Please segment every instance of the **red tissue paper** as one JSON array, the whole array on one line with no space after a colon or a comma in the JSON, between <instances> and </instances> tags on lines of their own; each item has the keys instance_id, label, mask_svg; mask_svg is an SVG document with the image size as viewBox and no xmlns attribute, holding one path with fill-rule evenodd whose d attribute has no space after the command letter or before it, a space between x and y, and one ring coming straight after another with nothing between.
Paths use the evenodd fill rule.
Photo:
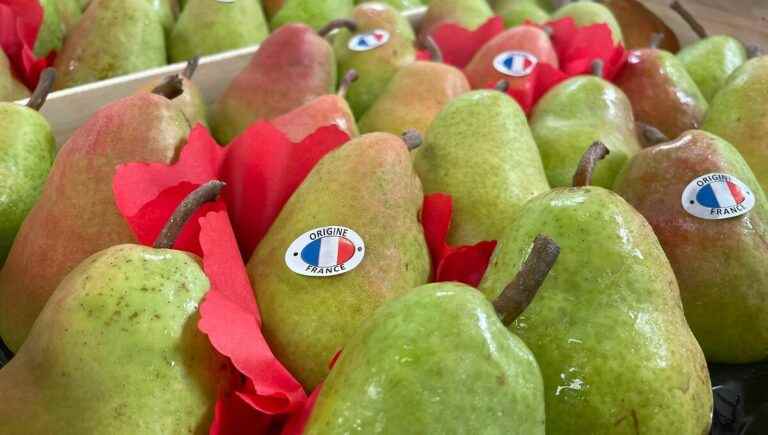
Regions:
<instances>
[{"instance_id":1,"label":"red tissue paper","mask_svg":"<svg viewBox=\"0 0 768 435\"><path fill-rule=\"evenodd\" d=\"M13 71L17 78L30 89L35 89L41 72L47 67L52 64L56 53L52 53L46 58L37 58L34 53L34 47L43 19L43 10L38 1L22 0L0 0L0 46L9 59Z\"/></svg>"},{"instance_id":2,"label":"red tissue paper","mask_svg":"<svg viewBox=\"0 0 768 435\"><path fill-rule=\"evenodd\" d=\"M431 35L437 45L441 49L444 63L452 65L462 70L471 60L474 55L484 44L497 35L504 31L504 23L502 17L496 16L489 19L475 30L469 30L455 23L450 22L442 24L435 28Z\"/></svg>"},{"instance_id":3,"label":"red tissue paper","mask_svg":"<svg viewBox=\"0 0 768 435\"><path fill-rule=\"evenodd\" d=\"M580 27L576 26L572 18L567 17L546 24L554 30L551 38L560 62L560 69L569 76L590 73L592 62L597 59L602 59L604 63L604 78L611 81L625 65L628 57L628 51L620 44L614 44L610 28L605 24L596 24Z\"/></svg>"}]
</instances>

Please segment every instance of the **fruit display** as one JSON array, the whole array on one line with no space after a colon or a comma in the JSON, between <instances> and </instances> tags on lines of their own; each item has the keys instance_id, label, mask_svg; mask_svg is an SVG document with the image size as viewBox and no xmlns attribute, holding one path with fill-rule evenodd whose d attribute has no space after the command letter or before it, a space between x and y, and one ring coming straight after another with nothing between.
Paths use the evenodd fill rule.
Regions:
<instances>
[{"instance_id":1,"label":"fruit display","mask_svg":"<svg viewBox=\"0 0 768 435\"><path fill-rule=\"evenodd\" d=\"M753 435L768 433L768 59L759 46L701 24L692 0L661 6L638 0L570 1L540 0L33 0L0 2L0 435L203 434L217 435L460 434L561 435ZM81 85L133 84L62 139L58 116L44 108L61 98L83 96ZM238 72L209 90L206 84L219 65L208 56L256 46ZM142 83L124 80L171 63L182 63L153 75ZM696 38L679 38L682 22Z\"/></svg>"}]
</instances>

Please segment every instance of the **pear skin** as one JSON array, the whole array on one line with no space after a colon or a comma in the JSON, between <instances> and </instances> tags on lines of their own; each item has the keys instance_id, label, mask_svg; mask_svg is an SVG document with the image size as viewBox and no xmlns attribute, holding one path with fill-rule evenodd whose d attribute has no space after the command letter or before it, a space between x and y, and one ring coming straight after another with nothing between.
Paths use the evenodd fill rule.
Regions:
<instances>
[{"instance_id":1,"label":"pear skin","mask_svg":"<svg viewBox=\"0 0 768 435\"><path fill-rule=\"evenodd\" d=\"M58 0L38 0L43 10L43 20L38 33L34 48L34 52L37 57L45 57L52 51L57 51L61 48L64 37L64 28L59 13Z\"/></svg>"},{"instance_id":2,"label":"pear skin","mask_svg":"<svg viewBox=\"0 0 768 435\"><path fill-rule=\"evenodd\" d=\"M0 399L4 404L0 412L4 435L76 435L101 433L118 434L208 434L217 394L217 376L224 365L205 337L197 328L197 307L210 285L196 258L183 252L132 245L119 245L100 252L86 259L62 281L35 323L28 340L7 366L0 370Z\"/></svg>"},{"instance_id":3,"label":"pear skin","mask_svg":"<svg viewBox=\"0 0 768 435\"><path fill-rule=\"evenodd\" d=\"M208 127L206 102L200 88L194 81L192 77L200 60L196 58L188 62L186 69L179 74L156 80L140 88L138 92L151 92L159 86L168 85L173 81L181 81L181 94L172 99L172 104L183 113L190 126L194 126L199 123Z\"/></svg>"},{"instance_id":4,"label":"pear skin","mask_svg":"<svg viewBox=\"0 0 768 435\"><path fill-rule=\"evenodd\" d=\"M473 30L485 23L488 19L492 18L494 14L486 0L430 0L426 15L420 24L420 36L428 36L439 26L445 23L452 22L468 29Z\"/></svg>"},{"instance_id":5,"label":"pear skin","mask_svg":"<svg viewBox=\"0 0 768 435\"><path fill-rule=\"evenodd\" d=\"M768 200L748 165L733 146L715 135L701 131L687 131L680 138L644 150L633 158L617 180L615 189L646 218L655 231L677 276L687 319L710 362L743 364L765 360L768 356L768 242ZM696 178L714 172L734 176L747 185L755 196L755 206L749 213L728 219L706 220L691 215L681 206L681 195L686 186Z\"/></svg>"},{"instance_id":6,"label":"pear skin","mask_svg":"<svg viewBox=\"0 0 768 435\"><path fill-rule=\"evenodd\" d=\"M750 60L733 73L723 88L715 96L702 128L721 137L736 147L753 171L764 191L768 191L768 144L765 139L768 135L768 67L768 56L762 56Z\"/></svg>"},{"instance_id":7,"label":"pear skin","mask_svg":"<svg viewBox=\"0 0 768 435\"><path fill-rule=\"evenodd\" d=\"M11 69L10 63L4 52L0 49L0 102L9 101L14 101L30 97L29 90L20 82L16 80Z\"/></svg>"},{"instance_id":8,"label":"pear skin","mask_svg":"<svg viewBox=\"0 0 768 435\"><path fill-rule=\"evenodd\" d=\"M453 220L448 237L448 243L456 245L474 244L480 241L498 239L509 225L518 209L530 198L549 189L539 153L530 131L523 111L510 96L494 90L478 90L461 95L446 105L431 124L422 146L415 151L414 165L424 185L424 193L447 193L453 197Z\"/></svg>"},{"instance_id":9,"label":"pear skin","mask_svg":"<svg viewBox=\"0 0 768 435\"><path fill-rule=\"evenodd\" d=\"M231 83L213 108L211 116L212 131L219 143L226 144L243 131L253 122L275 118L301 106L317 98L334 92L337 78L336 63L331 45L311 28L302 24L289 24L275 31L264 41L248 65Z\"/></svg>"},{"instance_id":10,"label":"pear skin","mask_svg":"<svg viewBox=\"0 0 768 435\"><path fill-rule=\"evenodd\" d=\"M326 95L317 98L309 103L270 121L272 125L284 133L293 143L298 143L321 127L335 125L351 137L356 137L359 133L354 117L348 104L344 98L336 95Z\"/></svg>"},{"instance_id":11,"label":"pear skin","mask_svg":"<svg viewBox=\"0 0 768 435\"><path fill-rule=\"evenodd\" d=\"M159 19L146 0L93 0L76 27L67 38L54 64L58 74L56 89L62 89L166 65L165 37Z\"/></svg>"},{"instance_id":12,"label":"pear skin","mask_svg":"<svg viewBox=\"0 0 768 435\"><path fill-rule=\"evenodd\" d=\"M372 133L352 140L324 157L315 167L288 201L250 258L247 267L263 317L263 331L277 357L309 391L323 380L328 372L328 363L367 318L384 302L427 282L430 274L430 261L421 225L418 220L423 198L421 184L413 169L409 152L401 138L387 133ZM287 249L298 236L308 231L327 225L345 226L359 233L366 246L365 257L357 268L341 275L322 277L306 277L293 272L285 264L284 257Z\"/></svg>"},{"instance_id":13,"label":"pear skin","mask_svg":"<svg viewBox=\"0 0 768 435\"><path fill-rule=\"evenodd\" d=\"M282 26L291 23L303 23L317 30L332 20L342 18L348 17L354 6L354 0L325 0L321 1L307 0L283 0L282 4L271 20L270 25L272 29L277 29Z\"/></svg>"},{"instance_id":14,"label":"pear skin","mask_svg":"<svg viewBox=\"0 0 768 435\"><path fill-rule=\"evenodd\" d=\"M550 14L540 5L534 0L498 0L494 6L495 12L504 19L505 27L509 28L521 25L528 21L536 23L544 23L550 20Z\"/></svg>"},{"instance_id":15,"label":"pear skin","mask_svg":"<svg viewBox=\"0 0 768 435\"><path fill-rule=\"evenodd\" d=\"M577 26L581 27L596 24L606 24L611 30L614 43L619 44L623 42L623 36L622 29L611 10L604 5L597 2L587 1L580 1L576 2L569 2L554 12L552 16L553 21L568 17L572 18Z\"/></svg>"},{"instance_id":16,"label":"pear skin","mask_svg":"<svg viewBox=\"0 0 768 435\"><path fill-rule=\"evenodd\" d=\"M617 195L602 187L558 188L533 198L524 206L499 242L479 288L490 299L494 299L515 274L530 248L530 241L536 234L547 234L561 246L560 256L533 301L509 328L534 352L542 372L545 389L547 435L560 435L611 433L618 434L700 435L709 432L712 408L711 386L704 356L685 320L675 276L651 228L639 213Z\"/></svg>"},{"instance_id":17,"label":"pear skin","mask_svg":"<svg viewBox=\"0 0 768 435\"><path fill-rule=\"evenodd\" d=\"M78 0L55 0L57 5L58 12L64 31L64 36L66 36L71 30L75 28L82 15L82 11L78 2Z\"/></svg>"},{"instance_id":18,"label":"pear skin","mask_svg":"<svg viewBox=\"0 0 768 435\"><path fill-rule=\"evenodd\" d=\"M665 35L658 47L676 54L680 48L679 41L674 31L668 27L666 23L639 0L608 0L602 2L611 12L620 26L622 33L624 46L628 49L637 49L647 47L654 34L659 33Z\"/></svg>"},{"instance_id":19,"label":"pear skin","mask_svg":"<svg viewBox=\"0 0 768 435\"><path fill-rule=\"evenodd\" d=\"M743 43L730 36L719 35L705 38L694 43L682 49L677 56L708 102L711 102L715 95L726 83L732 73L747 61L747 53Z\"/></svg>"},{"instance_id":20,"label":"pear skin","mask_svg":"<svg viewBox=\"0 0 768 435\"><path fill-rule=\"evenodd\" d=\"M545 435L544 393L539 369L533 354L519 338L509 332L499 320L493 306L474 289L460 283L435 283L419 287L381 307L358 331L345 348L324 385L305 428L305 435L328 435L344 433L390 434L472 434Z\"/></svg>"},{"instance_id":21,"label":"pear skin","mask_svg":"<svg viewBox=\"0 0 768 435\"><path fill-rule=\"evenodd\" d=\"M185 144L190 127L182 113L166 98L155 94L142 93L116 101L102 108L81 127L59 151L39 200L31 210L21 227L0 275L0 335L12 351L19 349L37 316L61 280L85 258L105 248L134 240L133 233L115 206L112 185L117 165L132 162L152 162L170 164L177 158L180 148Z\"/></svg>"}]
</instances>

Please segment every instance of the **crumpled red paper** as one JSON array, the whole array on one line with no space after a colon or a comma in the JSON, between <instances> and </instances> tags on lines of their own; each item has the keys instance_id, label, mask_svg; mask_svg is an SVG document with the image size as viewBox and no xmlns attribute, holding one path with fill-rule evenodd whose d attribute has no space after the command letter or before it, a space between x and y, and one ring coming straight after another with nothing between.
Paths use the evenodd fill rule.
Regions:
<instances>
[{"instance_id":1,"label":"crumpled red paper","mask_svg":"<svg viewBox=\"0 0 768 435\"><path fill-rule=\"evenodd\" d=\"M628 52L622 44L615 44L611 36L611 29L605 24L595 24L581 27L577 26L571 17L561 19L547 23L553 30L552 39L553 45L558 55L561 70L569 76L591 73L592 62L597 59L602 59L604 63L604 78L609 81L613 79L627 62Z\"/></svg>"},{"instance_id":2,"label":"crumpled red paper","mask_svg":"<svg viewBox=\"0 0 768 435\"><path fill-rule=\"evenodd\" d=\"M56 52L49 53L48 57L37 58L34 53L34 47L43 19L43 10L38 1L22 0L0 0L0 46L9 59L13 71L16 77L30 89L34 89L39 79L40 74L44 69L53 64Z\"/></svg>"}]
</instances>

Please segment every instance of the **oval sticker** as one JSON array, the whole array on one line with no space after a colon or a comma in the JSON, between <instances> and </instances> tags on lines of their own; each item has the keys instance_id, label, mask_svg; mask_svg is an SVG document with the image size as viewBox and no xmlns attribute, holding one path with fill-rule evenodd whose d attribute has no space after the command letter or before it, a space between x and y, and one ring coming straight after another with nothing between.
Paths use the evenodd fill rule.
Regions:
<instances>
[{"instance_id":1,"label":"oval sticker","mask_svg":"<svg viewBox=\"0 0 768 435\"><path fill-rule=\"evenodd\" d=\"M356 268L363 260L365 253L365 246L361 237L354 231L348 228L340 226L327 226L314 229L301 235L290 245L285 254L285 262L289 269L298 274L306 276L334 276L348 272Z\"/></svg>"},{"instance_id":2,"label":"oval sticker","mask_svg":"<svg viewBox=\"0 0 768 435\"><path fill-rule=\"evenodd\" d=\"M376 29L372 31L355 35L349 40L348 47L350 50L357 51L368 51L379 47L387 43L390 38L390 34L388 31L381 29Z\"/></svg>"},{"instance_id":3,"label":"oval sticker","mask_svg":"<svg viewBox=\"0 0 768 435\"><path fill-rule=\"evenodd\" d=\"M529 75L538 63L538 58L529 52L519 51L507 51L498 55L494 58L493 65L496 70L503 74L514 77L523 77Z\"/></svg>"},{"instance_id":4,"label":"oval sticker","mask_svg":"<svg viewBox=\"0 0 768 435\"><path fill-rule=\"evenodd\" d=\"M754 207L755 198L749 187L735 177L721 173L711 173L699 177L690 182L684 190L682 196L682 206L690 214L699 218L710 220L726 219L742 215L750 211Z\"/></svg>"}]
</instances>

